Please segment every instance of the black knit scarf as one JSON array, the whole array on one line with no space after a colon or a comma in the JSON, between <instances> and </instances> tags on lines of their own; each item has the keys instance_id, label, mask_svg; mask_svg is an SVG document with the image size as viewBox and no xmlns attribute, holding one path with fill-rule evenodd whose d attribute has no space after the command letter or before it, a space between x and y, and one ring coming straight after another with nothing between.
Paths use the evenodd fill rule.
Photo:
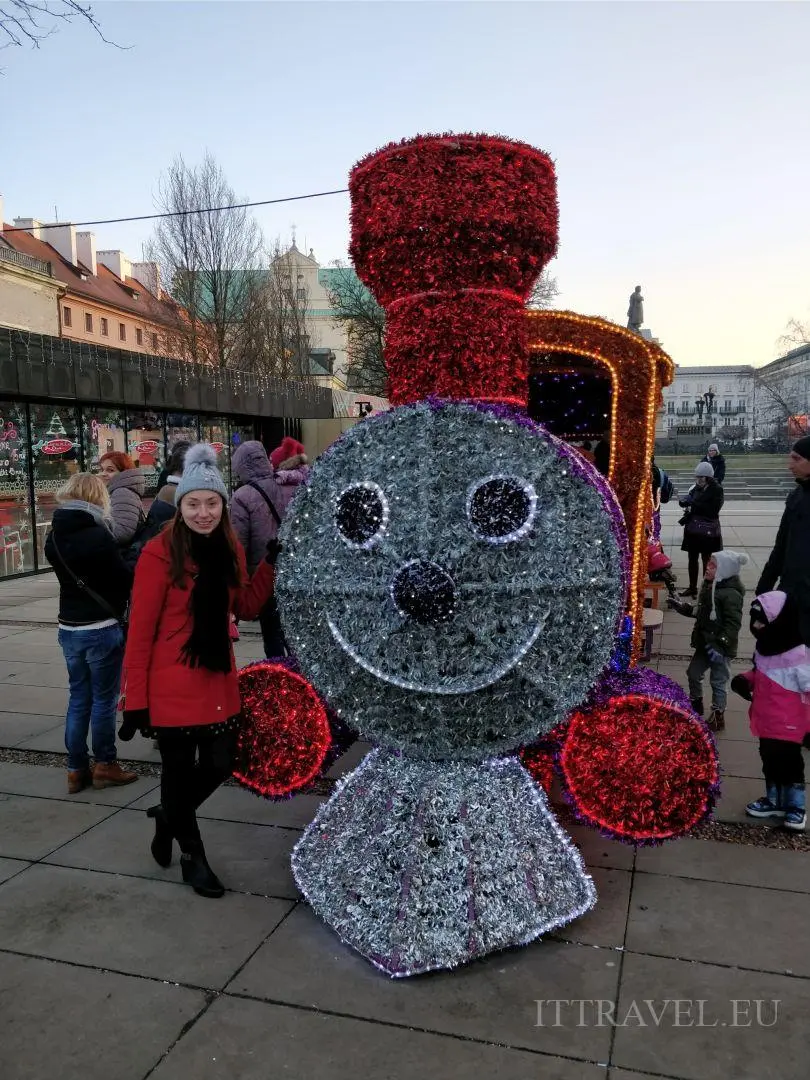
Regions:
<instances>
[{"instance_id":1,"label":"black knit scarf","mask_svg":"<svg viewBox=\"0 0 810 1080\"><path fill-rule=\"evenodd\" d=\"M229 580L232 575L225 571L233 559L223 531L218 528L210 537L193 533L191 537L191 554L197 568L191 593L190 606L192 618L192 631L181 653L184 663L193 668L201 667L213 672L228 673L232 668L229 628L229 613L230 609Z\"/></svg>"}]
</instances>

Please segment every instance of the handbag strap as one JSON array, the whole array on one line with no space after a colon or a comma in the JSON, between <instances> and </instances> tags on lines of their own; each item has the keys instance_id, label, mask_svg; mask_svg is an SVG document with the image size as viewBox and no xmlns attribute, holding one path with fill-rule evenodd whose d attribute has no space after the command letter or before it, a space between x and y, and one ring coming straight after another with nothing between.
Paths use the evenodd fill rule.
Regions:
<instances>
[{"instance_id":1,"label":"handbag strap","mask_svg":"<svg viewBox=\"0 0 810 1080\"><path fill-rule=\"evenodd\" d=\"M77 575L67 563L58 546L53 529L51 528L50 533L50 537L54 550L62 565L76 585L82 590L103 610L108 613L110 617L121 623L121 615L114 610L111 604L102 597L94 590L81 578Z\"/></svg>"},{"instance_id":2,"label":"handbag strap","mask_svg":"<svg viewBox=\"0 0 810 1080\"><path fill-rule=\"evenodd\" d=\"M281 525L281 518L274 504L267 493L264 490L257 481L249 481L247 486L249 486L259 493L266 503L279 528Z\"/></svg>"}]
</instances>

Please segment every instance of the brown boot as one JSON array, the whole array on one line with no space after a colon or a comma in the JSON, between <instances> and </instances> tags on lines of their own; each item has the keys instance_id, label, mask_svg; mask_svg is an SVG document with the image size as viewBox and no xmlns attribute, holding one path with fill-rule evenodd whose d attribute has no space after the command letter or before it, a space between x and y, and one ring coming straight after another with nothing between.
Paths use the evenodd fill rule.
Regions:
<instances>
[{"instance_id":1,"label":"brown boot","mask_svg":"<svg viewBox=\"0 0 810 1080\"><path fill-rule=\"evenodd\" d=\"M718 732L725 729L724 711L716 709L712 709L708 718L707 725L712 732Z\"/></svg>"},{"instance_id":2,"label":"brown boot","mask_svg":"<svg viewBox=\"0 0 810 1080\"><path fill-rule=\"evenodd\" d=\"M93 769L92 782L94 789L102 789L112 786L121 786L135 782L138 778L138 773L123 770L117 760L109 763L96 763Z\"/></svg>"},{"instance_id":3,"label":"brown boot","mask_svg":"<svg viewBox=\"0 0 810 1080\"><path fill-rule=\"evenodd\" d=\"M67 777L68 781L68 794L77 794L93 783L92 771L88 768L81 770L74 770L68 771Z\"/></svg>"}]
</instances>

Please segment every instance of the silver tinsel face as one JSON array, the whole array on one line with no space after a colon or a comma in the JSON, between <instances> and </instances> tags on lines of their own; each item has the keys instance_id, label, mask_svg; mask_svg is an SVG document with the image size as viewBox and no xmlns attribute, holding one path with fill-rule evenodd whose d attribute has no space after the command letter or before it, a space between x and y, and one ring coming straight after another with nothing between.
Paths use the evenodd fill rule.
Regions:
<instances>
[{"instance_id":1,"label":"silver tinsel face","mask_svg":"<svg viewBox=\"0 0 810 1080\"><path fill-rule=\"evenodd\" d=\"M515 759L506 758L482 764L417 761L375 750L342 784L306 831L293 853L293 869L297 883L315 911L351 946L393 977L456 966L498 949L524 944L584 914L595 902L595 889L580 856L549 811L545 796Z\"/></svg>"},{"instance_id":2,"label":"silver tinsel face","mask_svg":"<svg viewBox=\"0 0 810 1080\"><path fill-rule=\"evenodd\" d=\"M356 426L314 465L309 485L292 504L282 531L284 551L278 562L276 590L288 639L305 675L344 719L373 741L424 757L481 759L507 751L549 729L581 701L609 659L623 600L622 553L611 515L616 513L585 475L576 475L561 443L508 417L465 404L419 403Z\"/></svg>"}]
</instances>

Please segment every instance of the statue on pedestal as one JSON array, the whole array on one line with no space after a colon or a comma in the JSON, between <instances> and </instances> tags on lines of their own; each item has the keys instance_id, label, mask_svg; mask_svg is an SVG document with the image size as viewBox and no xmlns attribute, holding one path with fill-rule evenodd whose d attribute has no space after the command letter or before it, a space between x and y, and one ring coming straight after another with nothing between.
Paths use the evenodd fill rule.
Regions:
<instances>
[{"instance_id":1,"label":"statue on pedestal","mask_svg":"<svg viewBox=\"0 0 810 1080\"><path fill-rule=\"evenodd\" d=\"M637 285L631 295L629 300L627 328L635 333L640 334L643 321L643 297L641 294L641 286Z\"/></svg>"}]
</instances>

